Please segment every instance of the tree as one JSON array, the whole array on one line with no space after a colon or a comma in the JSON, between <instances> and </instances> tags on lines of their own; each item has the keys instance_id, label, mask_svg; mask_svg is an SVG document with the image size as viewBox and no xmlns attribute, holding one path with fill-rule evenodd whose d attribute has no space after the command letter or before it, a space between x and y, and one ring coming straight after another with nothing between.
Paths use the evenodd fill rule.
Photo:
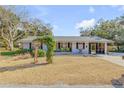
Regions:
<instances>
[{"instance_id":1,"label":"tree","mask_svg":"<svg viewBox=\"0 0 124 93\"><path fill-rule=\"evenodd\" d=\"M27 32L27 36L38 36L36 37L38 38L33 41L35 45L35 50L34 59L34 63L37 63L38 61L38 46L42 43L46 44L47 48L46 55L46 60L49 64L52 63L53 54L55 46L55 43L52 32L52 28L50 24L48 24L42 23L44 22L38 19L33 19L29 22L25 23L25 27L28 31Z\"/></svg>"},{"instance_id":2,"label":"tree","mask_svg":"<svg viewBox=\"0 0 124 93\"><path fill-rule=\"evenodd\" d=\"M117 18L117 19L109 20L99 20L94 28L94 29L91 30L90 33L91 36L99 36L103 38L110 39L114 41L115 41L116 45L117 43L118 49L119 51L119 46L124 44L124 36L123 38L124 32L124 27L117 21L121 19Z\"/></svg>"},{"instance_id":3,"label":"tree","mask_svg":"<svg viewBox=\"0 0 124 93\"><path fill-rule=\"evenodd\" d=\"M121 49L119 47L122 45L124 45L124 15L123 15L119 17L114 18L116 19L110 20L106 20L102 19L98 20L98 21L94 27L90 29L88 29L85 31L83 30L82 32L82 29L80 29L81 33L80 31L81 36L97 36L108 39L115 41L116 46L117 45L119 51Z\"/></svg>"},{"instance_id":4,"label":"tree","mask_svg":"<svg viewBox=\"0 0 124 93\"><path fill-rule=\"evenodd\" d=\"M25 26L28 31L27 32L27 36L39 36L48 35L52 35L52 28L50 24L48 24L42 23L44 22L38 19L33 19L30 21L25 23Z\"/></svg>"},{"instance_id":5,"label":"tree","mask_svg":"<svg viewBox=\"0 0 124 93\"><path fill-rule=\"evenodd\" d=\"M38 43L37 44L39 43L37 42L41 42L46 44L47 46L46 59L49 64L51 64L53 59L53 54L55 46L55 42L53 36L49 35L44 35L46 36L42 36L36 37L38 38L33 41ZM37 45L36 44L35 51L35 55L34 60L36 64L38 62L37 58L38 54L37 55L38 51L37 53L38 49Z\"/></svg>"},{"instance_id":6,"label":"tree","mask_svg":"<svg viewBox=\"0 0 124 93\"><path fill-rule=\"evenodd\" d=\"M25 33L25 31L23 29L23 23L22 25L20 18L10 9L12 8L6 8L1 6L0 9L0 38L2 39L3 43L7 45L12 52L14 48L14 43L21 38L23 38L23 37Z\"/></svg>"}]
</instances>

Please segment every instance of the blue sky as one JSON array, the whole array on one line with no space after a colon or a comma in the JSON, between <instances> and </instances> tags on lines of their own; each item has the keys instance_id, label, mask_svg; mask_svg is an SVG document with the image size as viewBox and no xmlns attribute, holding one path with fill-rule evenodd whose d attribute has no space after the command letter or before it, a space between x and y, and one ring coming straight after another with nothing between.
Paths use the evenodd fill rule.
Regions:
<instances>
[{"instance_id":1,"label":"blue sky","mask_svg":"<svg viewBox=\"0 0 124 93\"><path fill-rule=\"evenodd\" d=\"M94 25L100 18L109 19L109 20L115 18L124 14L124 6L93 6L88 5L72 6L61 6L57 5L59 6L24 6L26 7L26 11L28 11L30 19L31 18L38 18L42 20L47 23L49 23L54 27L53 32L55 36L78 36L80 35L79 30L78 28L83 26L85 30L86 29L89 28L94 26Z\"/></svg>"}]
</instances>

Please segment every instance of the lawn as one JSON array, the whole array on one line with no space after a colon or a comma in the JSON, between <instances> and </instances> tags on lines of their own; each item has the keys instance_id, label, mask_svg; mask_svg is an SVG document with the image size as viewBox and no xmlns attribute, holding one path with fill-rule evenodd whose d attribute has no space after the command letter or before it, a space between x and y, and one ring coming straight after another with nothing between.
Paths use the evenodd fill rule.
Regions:
<instances>
[{"instance_id":1,"label":"lawn","mask_svg":"<svg viewBox=\"0 0 124 93\"><path fill-rule=\"evenodd\" d=\"M14 62L7 60L5 61L7 62L0 62L0 84L19 84L36 85L40 85L38 84L45 85L61 84L76 85L102 85L111 84L111 80L116 79L118 79L123 73L124 75L124 67L119 66L115 64L113 64L107 61L100 59L97 57L91 57L73 56L54 56L53 61L54 62L53 64L29 66L24 66L24 64L31 64L33 61L33 59L31 58L23 60L13 61ZM40 61L45 62L45 58L39 58Z\"/></svg>"}]
</instances>

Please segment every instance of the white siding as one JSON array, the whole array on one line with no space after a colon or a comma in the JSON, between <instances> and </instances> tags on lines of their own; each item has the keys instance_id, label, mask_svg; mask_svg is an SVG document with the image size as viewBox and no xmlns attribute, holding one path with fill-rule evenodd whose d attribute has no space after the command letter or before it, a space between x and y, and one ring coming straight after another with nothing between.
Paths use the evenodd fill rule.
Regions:
<instances>
[{"instance_id":1,"label":"white siding","mask_svg":"<svg viewBox=\"0 0 124 93\"><path fill-rule=\"evenodd\" d=\"M27 42L25 43L23 43L23 49L29 49L29 43Z\"/></svg>"},{"instance_id":2,"label":"white siding","mask_svg":"<svg viewBox=\"0 0 124 93\"><path fill-rule=\"evenodd\" d=\"M24 44L23 42L23 49L29 49L29 42L25 42ZM43 46L43 50L47 50L47 47L44 43ZM32 47L33 48L34 48L33 44Z\"/></svg>"},{"instance_id":3,"label":"white siding","mask_svg":"<svg viewBox=\"0 0 124 93\"><path fill-rule=\"evenodd\" d=\"M89 54L89 43L85 42L85 48L82 50L82 54Z\"/></svg>"},{"instance_id":4,"label":"white siding","mask_svg":"<svg viewBox=\"0 0 124 93\"><path fill-rule=\"evenodd\" d=\"M43 50L47 50L47 47L44 43L43 46Z\"/></svg>"},{"instance_id":5,"label":"white siding","mask_svg":"<svg viewBox=\"0 0 124 93\"><path fill-rule=\"evenodd\" d=\"M82 49L82 54L88 54L89 52L89 43L87 42L85 42L85 47L86 48ZM76 49L76 42L72 42L72 53L76 54L79 53L79 49ZM27 43L23 43L23 48L25 49L29 49L29 42L25 42ZM43 46L43 50L47 50L47 47L44 43ZM33 49L33 46L32 47Z\"/></svg>"},{"instance_id":6,"label":"white siding","mask_svg":"<svg viewBox=\"0 0 124 93\"><path fill-rule=\"evenodd\" d=\"M76 42L72 42L72 53L79 53L79 51L80 50L76 49Z\"/></svg>"},{"instance_id":7,"label":"white siding","mask_svg":"<svg viewBox=\"0 0 124 93\"><path fill-rule=\"evenodd\" d=\"M107 43L105 41L105 47L104 45L105 49L105 54L107 54Z\"/></svg>"},{"instance_id":8,"label":"white siding","mask_svg":"<svg viewBox=\"0 0 124 93\"><path fill-rule=\"evenodd\" d=\"M85 47L86 48L82 49L82 54L88 54L89 52L89 43L87 42L85 42ZM72 53L79 53L79 49L76 49L76 42L73 42L72 45ZM78 46L82 48L84 46Z\"/></svg>"}]
</instances>

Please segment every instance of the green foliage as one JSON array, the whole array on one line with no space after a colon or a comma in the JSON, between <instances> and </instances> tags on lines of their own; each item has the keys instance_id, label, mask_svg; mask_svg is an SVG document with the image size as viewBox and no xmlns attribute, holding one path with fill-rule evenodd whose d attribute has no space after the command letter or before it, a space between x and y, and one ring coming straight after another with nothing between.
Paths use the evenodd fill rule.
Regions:
<instances>
[{"instance_id":1,"label":"green foliage","mask_svg":"<svg viewBox=\"0 0 124 93\"><path fill-rule=\"evenodd\" d=\"M1 52L0 54L3 56L12 56L16 55L16 52L14 51L11 51L7 52Z\"/></svg>"},{"instance_id":2,"label":"green foliage","mask_svg":"<svg viewBox=\"0 0 124 93\"><path fill-rule=\"evenodd\" d=\"M55 52L70 52L70 48L59 48L61 49L56 49Z\"/></svg>"},{"instance_id":3,"label":"green foliage","mask_svg":"<svg viewBox=\"0 0 124 93\"><path fill-rule=\"evenodd\" d=\"M13 56L23 54L27 53L31 53L32 51L32 49L21 49L14 51L2 52L0 54L3 56Z\"/></svg>"},{"instance_id":4,"label":"green foliage","mask_svg":"<svg viewBox=\"0 0 124 93\"><path fill-rule=\"evenodd\" d=\"M70 52L70 48L65 48L65 51Z\"/></svg>"},{"instance_id":5,"label":"green foliage","mask_svg":"<svg viewBox=\"0 0 124 93\"><path fill-rule=\"evenodd\" d=\"M37 19L33 19L29 21L24 20L25 15L22 14L26 12L25 11L21 9L19 10L15 5L13 8L10 6L0 6L0 24L1 22L0 27L0 44L2 41L2 45L8 49L11 49L9 50L13 51L15 46L19 40L25 37L30 36L37 36L52 35L52 28L50 24L46 24L41 21L42 20ZM17 11L18 9L18 13Z\"/></svg>"},{"instance_id":6,"label":"green foliage","mask_svg":"<svg viewBox=\"0 0 124 93\"><path fill-rule=\"evenodd\" d=\"M53 54L55 46L55 42L53 37L52 36L48 36L47 38L46 36L45 42L47 46L48 50L47 49L46 55L48 63L52 63L53 59Z\"/></svg>"},{"instance_id":7,"label":"green foliage","mask_svg":"<svg viewBox=\"0 0 124 93\"><path fill-rule=\"evenodd\" d=\"M60 48L60 51L63 52L66 50L64 48Z\"/></svg>"},{"instance_id":8,"label":"green foliage","mask_svg":"<svg viewBox=\"0 0 124 93\"><path fill-rule=\"evenodd\" d=\"M60 48L60 52L70 52L70 48Z\"/></svg>"},{"instance_id":9,"label":"green foliage","mask_svg":"<svg viewBox=\"0 0 124 93\"><path fill-rule=\"evenodd\" d=\"M17 55L18 54L23 54L28 53L32 53L33 50L31 49L20 49L15 51Z\"/></svg>"},{"instance_id":10,"label":"green foliage","mask_svg":"<svg viewBox=\"0 0 124 93\"><path fill-rule=\"evenodd\" d=\"M49 35L46 35L39 37L33 41L37 41L45 43L47 45L46 58L46 59L49 64L52 63L54 50L55 48L55 41L53 37L54 36Z\"/></svg>"},{"instance_id":11,"label":"green foliage","mask_svg":"<svg viewBox=\"0 0 124 93\"><path fill-rule=\"evenodd\" d=\"M39 51L38 49L38 57L43 57L47 54L46 53L45 51L40 49Z\"/></svg>"},{"instance_id":12,"label":"green foliage","mask_svg":"<svg viewBox=\"0 0 124 93\"><path fill-rule=\"evenodd\" d=\"M97 26L96 24L96 26L92 32L93 35L99 36L104 38L109 39L116 41L116 43L120 44L123 43L124 43L124 37L121 35L124 34L124 29L122 25L117 22L117 20L105 20L107 21L103 20L99 22Z\"/></svg>"},{"instance_id":13,"label":"green foliage","mask_svg":"<svg viewBox=\"0 0 124 93\"><path fill-rule=\"evenodd\" d=\"M114 52L123 53L124 51L124 50L120 49L120 50L115 49L117 50L113 50L109 52Z\"/></svg>"},{"instance_id":14,"label":"green foliage","mask_svg":"<svg viewBox=\"0 0 124 93\"><path fill-rule=\"evenodd\" d=\"M26 25L26 29L29 30L26 34L26 35L31 36L41 36L48 35L52 35L52 28L50 24L46 24L44 23L40 20L35 18L35 20L34 18L31 22L30 20L30 23L24 25Z\"/></svg>"},{"instance_id":15,"label":"green foliage","mask_svg":"<svg viewBox=\"0 0 124 93\"><path fill-rule=\"evenodd\" d=\"M120 51L119 47L120 45L124 45L124 24L119 24L121 23L119 22L124 20L124 16L120 16L122 17L111 20L106 20L100 19L96 24L96 26L93 26L95 27L89 30L88 28L88 31L85 33L82 31L81 36L82 34L85 35L83 34L89 34L89 36L97 36L108 39L115 41L115 43L118 47L118 51ZM122 51L124 50L122 49L121 49Z\"/></svg>"},{"instance_id":16,"label":"green foliage","mask_svg":"<svg viewBox=\"0 0 124 93\"><path fill-rule=\"evenodd\" d=\"M46 55L46 51L42 50L43 49L38 49L38 57L44 57ZM32 52L32 56L34 57L35 51L34 49Z\"/></svg>"},{"instance_id":17,"label":"green foliage","mask_svg":"<svg viewBox=\"0 0 124 93\"><path fill-rule=\"evenodd\" d=\"M17 40L21 39L25 35L25 31L21 29L20 30L18 26L22 23L20 17L15 13L17 12L12 11L11 6L8 6L8 8L4 6L0 6L0 23L1 21L0 28L0 38L2 39L1 42L3 42L3 45L8 48L12 51L14 50L14 43L18 41Z\"/></svg>"}]
</instances>

